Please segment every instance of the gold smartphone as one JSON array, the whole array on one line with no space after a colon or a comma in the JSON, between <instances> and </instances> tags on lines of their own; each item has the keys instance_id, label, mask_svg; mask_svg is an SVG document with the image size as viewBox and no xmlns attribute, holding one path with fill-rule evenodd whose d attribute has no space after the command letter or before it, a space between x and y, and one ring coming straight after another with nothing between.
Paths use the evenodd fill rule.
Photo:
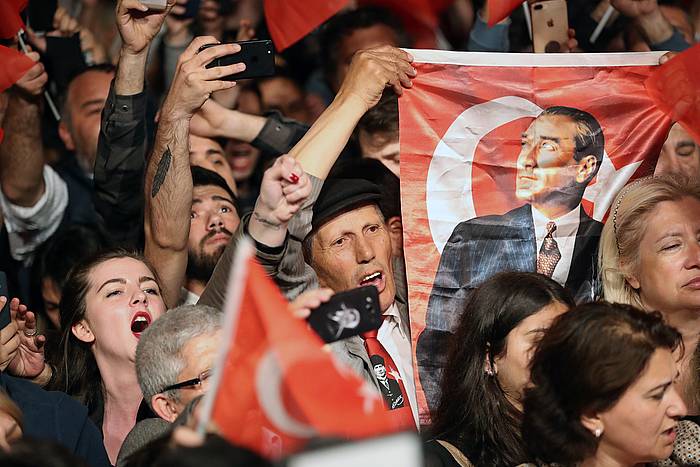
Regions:
<instances>
[{"instance_id":1,"label":"gold smartphone","mask_svg":"<svg viewBox=\"0 0 700 467\"><path fill-rule=\"evenodd\" d=\"M530 4L533 44L534 53L543 53L547 52L552 53L561 51L565 46L569 38L568 33L568 26L567 5L566 0L542 0Z\"/></svg>"}]
</instances>

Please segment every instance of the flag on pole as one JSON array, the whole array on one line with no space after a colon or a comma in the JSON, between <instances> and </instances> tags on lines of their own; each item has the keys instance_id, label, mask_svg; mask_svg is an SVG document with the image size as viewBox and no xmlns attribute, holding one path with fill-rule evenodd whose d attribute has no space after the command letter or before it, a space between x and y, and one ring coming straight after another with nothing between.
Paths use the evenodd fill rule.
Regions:
<instances>
[{"instance_id":1,"label":"flag on pole","mask_svg":"<svg viewBox=\"0 0 700 467\"><path fill-rule=\"evenodd\" d=\"M446 343L461 317L469 291L496 273L505 270L536 271L549 221L559 222L558 239L561 256L548 274L575 294L579 301L595 298L598 290L597 243L613 197L631 179L651 174L672 121L658 108L644 86L663 53L623 54L484 54L411 50L418 73L411 88L399 99L402 214L405 236L404 243L421 424L430 423L429 410L435 408L439 392L439 379ZM674 97L680 103L697 91L688 88Z\"/></svg>"},{"instance_id":2,"label":"flag on pole","mask_svg":"<svg viewBox=\"0 0 700 467\"><path fill-rule=\"evenodd\" d=\"M264 0L264 11L267 25L271 36L277 50L281 52L303 38L340 10L347 4L349 0Z\"/></svg>"},{"instance_id":3,"label":"flag on pole","mask_svg":"<svg viewBox=\"0 0 700 467\"><path fill-rule=\"evenodd\" d=\"M210 419L229 442L251 449L268 458L274 459L298 451L311 438L324 437L356 439L416 428L407 426L385 409L379 392L352 371L335 362L330 354L322 349L324 343L307 325L289 312L288 304L276 286L254 259L252 246L246 241L239 247L229 281L229 291L225 305L224 335L227 342L223 345L209 391L204 402L202 426Z\"/></svg>"},{"instance_id":4,"label":"flag on pole","mask_svg":"<svg viewBox=\"0 0 700 467\"><path fill-rule=\"evenodd\" d=\"M19 14L25 9L28 0L0 0L0 39L9 39L15 37L19 30L26 28Z\"/></svg>"},{"instance_id":5,"label":"flag on pole","mask_svg":"<svg viewBox=\"0 0 700 467\"><path fill-rule=\"evenodd\" d=\"M650 95L658 107L664 111L672 120L678 121L697 143L700 143L700 95L698 91L700 87L700 43L681 53L655 70L645 82Z\"/></svg>"}]
</instances>

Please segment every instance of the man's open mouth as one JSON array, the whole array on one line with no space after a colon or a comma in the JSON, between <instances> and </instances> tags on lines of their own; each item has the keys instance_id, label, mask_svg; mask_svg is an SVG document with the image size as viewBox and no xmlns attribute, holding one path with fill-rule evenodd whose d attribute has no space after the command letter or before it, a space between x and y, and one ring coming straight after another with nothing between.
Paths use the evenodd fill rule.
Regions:
<instances>
[{"instance_id":1,"label":"man's open mouth","mask_svg":"<svg viewBox=\"0 0 700 467\"><path fill-rule=\"evenodd\" d=\"M383 282L383 274L380 270L375 272L367 275L362 278L359 285L362 286L374 285L377 289L381 291L381 286Z\"/></svg>"}]
</instances>

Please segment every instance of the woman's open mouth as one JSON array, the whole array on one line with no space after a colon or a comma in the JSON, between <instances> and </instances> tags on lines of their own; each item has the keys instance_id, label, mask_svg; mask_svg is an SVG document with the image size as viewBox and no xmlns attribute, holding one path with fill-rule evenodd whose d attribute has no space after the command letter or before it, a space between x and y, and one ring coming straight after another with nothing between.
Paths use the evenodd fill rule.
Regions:
<instances>
[{"instance_id":1,"label":"woman's open mouth","mask_svg":"<svg viewBox=\"0 0 700 467\"><path fill-rule=\"evenodd\" d=\"M132 318L130 327L132 332L137 339L139 339L142 332L144 332L152 322L152 317L148 312L144 311L136 312Z\"/></svg>"}]
</instances>

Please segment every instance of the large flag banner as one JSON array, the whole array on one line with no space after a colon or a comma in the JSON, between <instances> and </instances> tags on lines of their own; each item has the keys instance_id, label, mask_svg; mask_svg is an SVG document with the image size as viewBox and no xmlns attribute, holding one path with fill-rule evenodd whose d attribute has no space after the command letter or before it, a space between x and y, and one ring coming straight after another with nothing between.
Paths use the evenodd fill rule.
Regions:
<instances>
[{"instance_id":1,"label":"large flag banner","mask_svg":"<svg viewBox=\"0 0 700 467\"><path fill-rule=\"evenodd\" d=\"M631 179L651 174L672 122L655 104L644 86L662 54L485 54L411 50L418 73L412 88L400 99L401 186L405 250L421 424L430 423L429 410L436 408L447 341L463 313L468 292L497 272L509 270L541 272L566 286L580 302L596 298L600 287L597 277L597 243L613 197Z\"/></svg>"},{"instance_id":2,"label":"large flag banner","mask_svg":"<svg viewBox=\"0 0 700 467\"><path fill-rule=\"evenodd\" d=\"M349 0L264 0L264 11L267 25L274 44L278 51L282 51L294 44L310 33L320 25L347 5Z\"/></svg>"},{"instance_id":3,"label":"large flag banner","mask_svg":"<svg viewBox=\"0 0 700 467\"><path fill-rule=\"evenodd\" d=\"M242 241L238 248L231 273L225 306L224 339L209 389L203 404L202 426L211 420L226 438L234 444L246 447L269 459L277 459L300 450L311 438L358 439L415 429L412 419L409 426L386 409L378 391L351 370L335 363L331 354L323 349L324 342L303 321L291 315L288 304L275 284L253 257L253 248L249 241Z\"/></svg>"}]
</instances>

